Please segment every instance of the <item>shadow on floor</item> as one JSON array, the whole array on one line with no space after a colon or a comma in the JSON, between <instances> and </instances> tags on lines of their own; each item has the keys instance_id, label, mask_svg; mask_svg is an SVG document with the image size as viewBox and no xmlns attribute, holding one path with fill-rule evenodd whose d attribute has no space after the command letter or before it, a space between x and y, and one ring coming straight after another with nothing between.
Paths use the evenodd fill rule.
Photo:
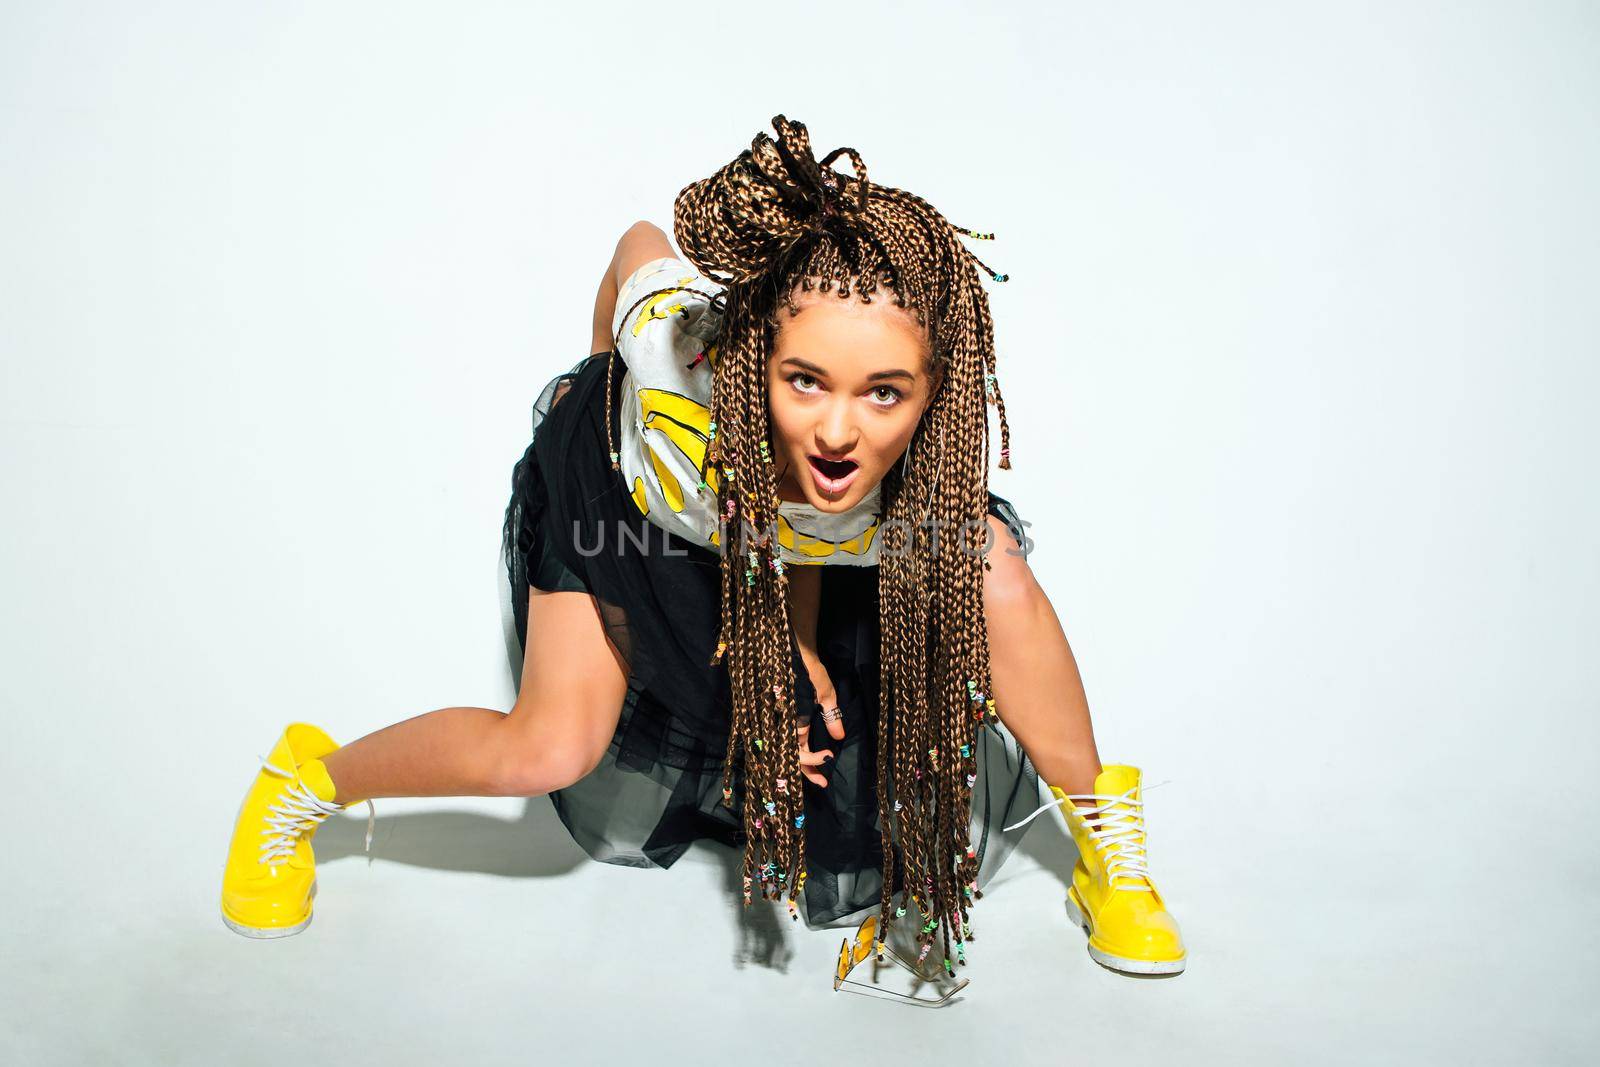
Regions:
<instances>
[{"instance_id":1,"label":"shadow on floor","mask_svg":"<svg viewBox=\"0 0 1600 1067\"><path fill-rule=\"evenodd\" d=\"M509 820L474 812L450 811L386 814L381 810L384 800L380 798L370 857L437 870L476 872L515 877L552 877L566 874L589 860L571 839L547 797L529 798L519 819ZM314 843L319 864L349 856L359 860L365 854L366 806L358 803L343 817L330 818L319 830Z\"/></svg>"}]
</instances>

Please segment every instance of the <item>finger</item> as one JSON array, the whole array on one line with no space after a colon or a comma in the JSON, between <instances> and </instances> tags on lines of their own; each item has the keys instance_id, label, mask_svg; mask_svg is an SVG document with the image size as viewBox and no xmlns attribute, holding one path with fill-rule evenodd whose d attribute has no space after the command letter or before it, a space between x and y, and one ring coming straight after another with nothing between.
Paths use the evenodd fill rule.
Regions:
<instances>
[{"instance_id":1,"label":"finger","mask_svg":"<svg viewBox=\"0 0 1600 1067\"><path fill-rule=\"evenodd\" d=\"M826 751L814 751L807 747L802 747L799 751L799 762L804 766L821 766L833 755Z\"/></svg>"},{"instance_id":2,"label":"finger","mask_svg":"<svg viewBox=\"0 0 1600 1067\"><path fill-rule=\"evenodd\" d=\"M845 735L842 713L825 723L828 732L831 737L836 740L843 740Z\"/></svg>"},{"instance_id":3,"label":"finger","mask_svg":"<svg viewBox=\"0 0 1600 1067\"><path fill-rule=\"evenodd\" d=\"M828 788L828 782L826 778L818 772L802 767L801 772L807 779L820 787L824 788Z\"/></svg>"}]
</instances>

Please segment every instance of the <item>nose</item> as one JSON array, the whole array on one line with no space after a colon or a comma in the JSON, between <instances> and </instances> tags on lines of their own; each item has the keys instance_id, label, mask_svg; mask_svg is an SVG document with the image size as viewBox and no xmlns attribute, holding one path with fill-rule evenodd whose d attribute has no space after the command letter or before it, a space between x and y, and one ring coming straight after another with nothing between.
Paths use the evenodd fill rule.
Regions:
<instances>
[{"instance_id":1,"label":"nose","mask_svg":"<svg viewBox=\"0 0 1600 1067\"><path fill-rule=\"evenodd\" d=\"M849 398L841 398L831 401L823 412L815 429L816 446L818 450L832 456L842 455L853 449L859 436L854 422L853 407Z\"/></svg>"}]
</instances>

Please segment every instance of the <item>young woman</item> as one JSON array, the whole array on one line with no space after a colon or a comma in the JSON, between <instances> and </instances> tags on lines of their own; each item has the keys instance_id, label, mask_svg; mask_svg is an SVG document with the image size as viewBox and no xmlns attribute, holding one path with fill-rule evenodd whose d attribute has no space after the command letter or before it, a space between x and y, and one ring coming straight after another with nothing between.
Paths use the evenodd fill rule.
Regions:
<instances>
[{"instance_id":1,"label":"young woman","mask_svg":"<svg viewBox=\"0 0 1600 1067\"><path fill-rule=\"evenodd\" d=\"M804 125L780 117L728 166L680 191L674 206L679 258L660 229L638 222L623 235L598 290L592 355L548 383L535 404L533 441L515 467L503 543L523 672L512 712L453 706L408 719L342 746L307 722L286 727L240 808L222 883L223 920L245 936L282 937L308 925L316 879L311 839L322 818L361 800L380 796L550 796L572 836L596 860L669 867L694 839L714 839L743 850L743 898L804 900L809 921L825 924L876 909L877 939L911 912L920 952L951 973L964 961L970 909L1035 814L1059 807L1081 855L1066 894L1095 959L1112 968L1154 974L1183 970L1185 948L1147 869L1139 770L1100 764L1078 669L1055 612L1026 564L1024 523L1009 502L987 491L989 405L1001 420L1000 468L1009 468L1009 432L995 368L992 322L978 270L1001 282L960 240L992 237L955 226L913 193L870 183L859 154L844 147L816 161ZM1053 798L1034 810L1041 775ZM830 167L847 154L853 177Z\"/></svg>"}]
</instances>

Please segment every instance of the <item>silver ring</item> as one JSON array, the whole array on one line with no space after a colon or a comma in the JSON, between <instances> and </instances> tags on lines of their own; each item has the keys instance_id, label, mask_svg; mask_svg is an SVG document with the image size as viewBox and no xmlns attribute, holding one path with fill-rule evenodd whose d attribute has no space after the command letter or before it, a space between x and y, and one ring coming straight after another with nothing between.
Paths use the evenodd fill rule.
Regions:
<instances>
[{"instance_id":1,"label":"silver ring","mask_svg":"<svg viewBox=\"0 0 1600 1067\"><path fill-rule=\"evenodd\" d=\"M842 716L838 708L835 707L830 709L823 709L821 713L822 718L825 723L832 723L840 720Z\"/></svg>"}]
</instances>

